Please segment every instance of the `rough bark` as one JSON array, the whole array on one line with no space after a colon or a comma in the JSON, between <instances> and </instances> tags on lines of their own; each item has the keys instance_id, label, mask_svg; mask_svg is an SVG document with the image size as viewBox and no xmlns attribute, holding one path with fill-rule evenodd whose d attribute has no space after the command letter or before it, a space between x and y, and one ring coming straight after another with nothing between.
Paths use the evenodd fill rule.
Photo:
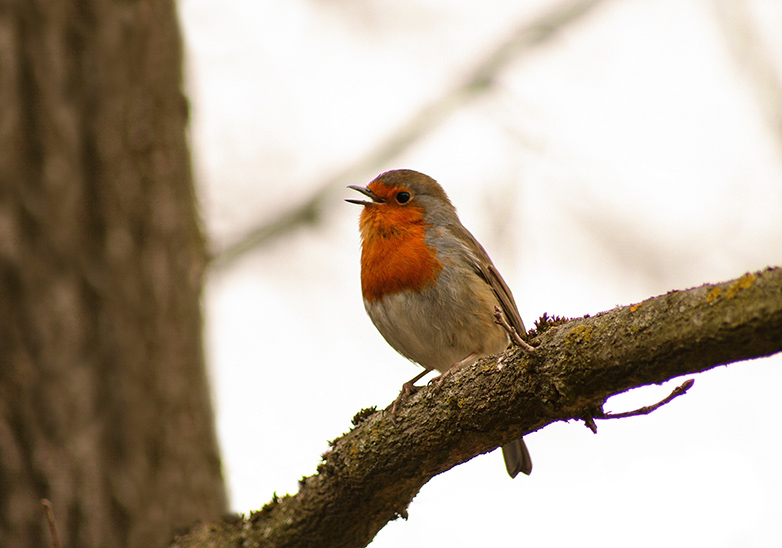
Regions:
<instances>
[{"instance_id":1,"label":"rough bark","mask_svg":"<svg viewBox=\"0 0 782 548\"><path fill-rule=\"evenodd\" d=\"M386 413L368 411L357 417L358 426L333 442L316 475L301 480L298 494L270 502L259 512L195 529L172 545L180 548L234 546L346 548L365 546L388 521L405 514L408 503L431 477L511 440L557 421L598 417L606 398L625 390L699 372L721 365L782 352L782 269L769 269L720 284L673 292L638 303L549 328L531 340L538 348L530 357L513 347L498 359L491 357L448 377L439 390L432 387L419 391L399 412L396 427Z\"/></svg>"},{"instance_id":2,"label":"rough bark","mask_svg":"<svg viewBox=\"0 0 782 548\"><path fill-rule=\"evenodd\" d=\"M181 49L174 4L168 1L67 0L51 2L28 0L4 2L0 8L0 547L50 546L49 534L40 500L50 499L64 547L153 547L166 545L175 533L199 520L216 519L226 506L201 348L200 292L206 253L196 214L185 131L188 108L181 92Z\"/></svg>"}]
</instances>

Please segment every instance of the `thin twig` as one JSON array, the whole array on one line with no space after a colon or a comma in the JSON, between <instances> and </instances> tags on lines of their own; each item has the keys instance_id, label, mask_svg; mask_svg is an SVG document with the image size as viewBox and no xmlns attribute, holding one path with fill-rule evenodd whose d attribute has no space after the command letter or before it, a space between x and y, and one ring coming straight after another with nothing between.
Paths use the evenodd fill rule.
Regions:
<instances>
[{"instance_id":1,"label":"thin twig","mask_svg":"<svg viewBox=\"0 0 782 548\"><path fill-rule=\"evenodd\" d=\"M45 499L41 499L41 503L44 507L44 511L48 524L52 541L52 548L61 548L58 532L52 508L51 502L47 499L43 498Z\"/></svg>"},{"instance_id":2,"label":"thin twig","mask_svg":"<svg viewBox=\"0 0 782 548\"><path fill-rule=\"evenodd\" d=\"M581 417L586 427L595 434L597 434L597 426L594 421L594 417L590 414L585 414Z\"/></svg>"},{"instance_id":3,"label":"thin twig","mask_svg":"<svg viewBox=\"0 0 782 548\"><path fill-rule=\"evenodd\" d=\"M675 388L668 397L653 405L649 406L645 406L633 411L618 413L605 413L601 416L597 416L594 418L603 419L616 419L649 414L664 405L665 405L674 399L684 394L694 385L694 379L689 379L681 385Z\"/></svg>"},{"instance_id":4,"label":"thin twig","mask_svg":"<svg viewBox=\"0 0 782 548\"><path fill-rule=\"evenodd\" d=\"M495 306L494 311L495 323L503 327L509 335L512 341L528 354L534 354L535 348L522 339L516 329L508 323L499 306Z\"/></svg>"},{"instance_id":5,"label":"thin twig","mask_svg":"<svg viewBox=\"0 0 782 548\"><path fill-rule=\"evenodd\" d=\"M515 59L546 43L560 31L586 14L595 6L607 0L575 0L556 6L530 23L523 24L508 38L482 59L461 83L444 93L441 97L414 114L374 148L346 169L323 182L319 188L307 201L284 212L272 221L260 224L234 243L215 253L210 262L212 269L225 268L252 249L265 243L297 226L317 221L329 197L337 189L358 179L371 175L431 131L466 102L493 89L497 75Z\"/></svg>"}]
</instances>

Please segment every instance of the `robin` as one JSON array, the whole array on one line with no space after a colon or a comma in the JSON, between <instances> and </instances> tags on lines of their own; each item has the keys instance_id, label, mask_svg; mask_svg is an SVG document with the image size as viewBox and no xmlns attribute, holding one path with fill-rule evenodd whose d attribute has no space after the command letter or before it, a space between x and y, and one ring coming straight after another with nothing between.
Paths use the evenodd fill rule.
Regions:
<instances>
[{"instance_id":1,"label":"robin","mask_svg":"<svg viewBox=\"0 0 782 548\"><path fill-rule=\"evenodd\" d=\"M495 322L495 308L500 307L507 323L523 336L526 332L510 290L482 246L460 222L455 209L441 186L432 178L413 170L393 170L381 174L366 187L348 186L371 200L345 200L363 206L359 223L362 243L361 264L361 282L364 305L369 317L386 341L403 356L424 367L424 371L406 383L392 407L392 419L400 402L418 388L413 384L432 370L440 371L439 382L446 373L474 364L479 358L504 351L509 343L508 331ZM532 463L524 441L520 438L502 447L506 468L512 478L519 473L530 474Z\"/></svg>"}]
</instances>

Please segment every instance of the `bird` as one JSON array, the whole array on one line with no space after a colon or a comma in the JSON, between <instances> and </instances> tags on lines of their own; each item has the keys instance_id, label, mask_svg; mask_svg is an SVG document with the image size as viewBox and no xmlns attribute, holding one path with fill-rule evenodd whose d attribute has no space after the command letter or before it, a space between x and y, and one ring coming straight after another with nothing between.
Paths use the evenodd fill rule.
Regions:
<instances>
[{"instance_id":1,"label":"bird","mask_svg":"<svg viewBox=\"0 0 782 548\"><path fill-rule=\"evenodd\" d=\"M526 333L512 293L483 247L461 223L454 207L441 185L425 174L407 169L398 169L381 173L365 187L351 185L347 187L363 194L368 200L346 199L347 202L363 206L359 219L361 242L361 289L366 312L384 339L401 355L423 367L424 371L405 383L391 410L391 419L395 418L397 408L406 396L419 389L414 383L434 369L441 373L434 381L441 382L446 374L471 365L481 358L504 351L509 345L508 330L495 322L495 310L498 306L508 323L523 337ZM520 472L530 475L533 461L522 437L501 447L508 474L513 478Z\"/></svg>"}]
</instances>

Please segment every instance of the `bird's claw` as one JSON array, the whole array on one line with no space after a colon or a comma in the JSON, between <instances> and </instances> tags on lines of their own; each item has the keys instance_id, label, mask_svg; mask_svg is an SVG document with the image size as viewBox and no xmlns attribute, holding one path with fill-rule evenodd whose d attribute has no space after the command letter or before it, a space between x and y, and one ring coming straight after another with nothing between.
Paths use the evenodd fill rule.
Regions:
<instances>
[{"instance_id":1,"label":"bird's claw","mask_svg":"<svg viewBox=\"0 0 782 548\"><path fill-rule=\"evenodd\" d=\"M396 425L396 416L399 406L405 398L410 396L422 388L413 384L413 381L410 381L403 384L402 388L399 394L392 404L391 409L390 417L393 424Z\"/></svg>"}]
</instances>

